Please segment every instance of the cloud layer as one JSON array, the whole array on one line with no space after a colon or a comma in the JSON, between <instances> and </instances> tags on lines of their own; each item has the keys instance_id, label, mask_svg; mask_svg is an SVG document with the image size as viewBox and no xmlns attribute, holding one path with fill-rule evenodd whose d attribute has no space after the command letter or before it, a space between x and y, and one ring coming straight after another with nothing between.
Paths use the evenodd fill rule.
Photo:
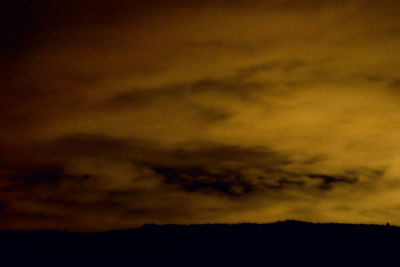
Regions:
<instances>
[{"instance_id":1,"label":"cloud layer","mask_svg":"<svg viewBox=\"0 0 400 267\"><path fill-rule=\"evenodd\" d=\"M385 223L400 224L400 167L400 110L398 62L400 7L396 1L207 1L56 1L9 1L1 4L3 34L1 38L0 57L5 63L0 70L0 229L60 229L91 231L136 227L146 223L270 222L282 219L296 219L320 222Z\"/></svg>"}]
</instances>

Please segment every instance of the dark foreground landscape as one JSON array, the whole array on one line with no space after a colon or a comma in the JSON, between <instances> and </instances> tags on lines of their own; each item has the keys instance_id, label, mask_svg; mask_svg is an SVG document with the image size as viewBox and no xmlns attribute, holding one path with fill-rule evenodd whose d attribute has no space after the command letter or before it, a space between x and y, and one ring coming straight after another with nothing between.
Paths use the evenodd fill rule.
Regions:
<instances>
[{"instance_id":1,"label":"dark foreground landscape","mask_svg":"<svg viewBox=\"0 0 400 267\"><path fill-rule=\"evenodd\" d=\"M146 225L138 229L115 231L100 233L76 233L52 231L20 232L0 232L1 250L4 256L11 257L16 261L49 261L54 263L79 263L82 259L91 263L118 262L145 262L149 264L158 262L181 261L188 264L202 263L208 266L217 260L221 263L236 262L262 262L266 263L279 262L283 263L308 261L324 265L330 263L343 263L348 260L359 263L373 260L384 261L399 254L400 228L386 225L315 224L295 221L286 221L270 224L208 225L192 225L188 226L178 225Z\"/></svg>"}]
</instances>

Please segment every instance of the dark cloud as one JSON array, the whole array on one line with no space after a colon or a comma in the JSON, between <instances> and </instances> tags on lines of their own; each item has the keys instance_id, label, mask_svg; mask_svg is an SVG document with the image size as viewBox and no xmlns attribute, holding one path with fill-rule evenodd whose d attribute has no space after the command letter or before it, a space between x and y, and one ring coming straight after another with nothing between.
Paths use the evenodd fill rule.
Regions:
<instances>
[{"instance_id":1,"label":"dark cloud","mask_svg":"<svg viewBox=\"0 0 400 267\"><path fill-rule=\"evenodd\" d=\"M279 70L285 73L285 74L289 74L290 72L302 67L306 65L307 63L300 59L291 59L293 60L281 61L271 61L241 69L238 70L238 77L243 78L241 79L257 74L261 72L265 72L275 70Z\"/></svg>"},{"instance_id":2,"label":"dark cloud","mask_svg":"<svg viewBox=\"0 0 400 267\"><path fill-rule=\"evenodd\" d=\"M240 200L239 197L248 196L252 194L263 192L268 194L268 190L281 190L285 189L285 186L293 186L300 187L305 185L306 181L295 180L290 180L288 179L297 178L292 175L285 177L285 173L280 170L264 170L263 176L251 177L246 177L246 174L242 170L226 169L217 171L209 170L205 168L158 168L154 168L155 172L163 177L168 184L177 184L189 192L198 191L205 193L217 193L232 197L233 200Z\"/></svg>"},{"instance_id":3,"label":"dark cloud","mask_svg":"<svg viewBox=\"0 0 400 267\"><path fill-rule=\"evenodd\" d=\"M396 79L391 82L390 87L395 88L400 88L400 79Z\"/></svg>"},{"instance_id":4,"label":"dark cloud","mask_svg":"<svg viewBox=\"0 0 400 267\"><path fill-rule=\"evenodd\" d=\"M12 181L19 184L30 185L36 185L37 183L46 182L46 183L55 182L62 178L67 178L67 177L62 167L58 166L53 166L37 166L33 169L27 169L18 171L6 178Z\"/></svg>"},{"instance_id":5,"label":"dark cloud","mask_svg":"<svg viewBox=\"0 0 400 267\"><path fill-rule=\"evenodd\" d=\"M118 159L122 159L130 161L134 164L146 164L157 165L159 162L165 166L197 166L227 163L239 164L243 163L265 168L266 169L273 166L277 167L292 163L289 159L270 150L262 147L248 148L237 146L231 146L209 143L190 143L184 144L180 147L169 148L150 141L139 139L131 139L115 138L99 135L79 134L59 140L49 146L47 153L51 153L70 156L95 156Z\"/></svg>"},{"instance_id":6,"label":"dark cloud","mask_svg":"<svg viewBox=\"0 0 400 267\"><path fill-rule=\"evenodd\" d=\"M60 226L70 229L76 224L86 230L86 224L100 217L110 220L128 220L126 225L138 224L151 221L170 222L173 215L175 221L191 217L205 210L207 216L229 212L232 208L243 209L240 205L256 196L262 196L273 201L275 194L285 194L286 190L310 187L323 192L340 184L354 185L357 180L349 176L320 175L316 174L308 175L287 170L288 166L296 164L286 156L262 147L247 147L233 146L211 143L190 143L170 148L144 140L114 138L98 135L80 134L65 138L41 147L41 159L63 163L26 166L10 166L4 163L1 168L9 173L3 178L10 179L12 186L4 187L2 199L13 199L13 203L7 210L7 223L15 221L25 220L38 227L39 222L48 227ZM214 197L232 203L223 210L213 208L208 204L201 205L197 202ZM316 179L322 181L315 187L308 182ZM97 227L102 230L110 224L105 222ZM124 223L118 223L119 227L124 227ZM24 207L29 203L29 208Z\"/></svg>"},{"instance_id":7,"label":"dark cloud","mask_svg":"<svg viewBox=\"0 0 400 267\"><path fill-rule=\"evenodd\" d=\"M230 96L238 97L242 99L252 95L255 91L259 91L265 88L265 84L254 82L247 82L236 77L233 77L225 80L219 80L207 79L201 80L188 84L180 84L174 85L164 88L148 88L136 89L116 96L102 104L101 107L124 108L135 108L149 105L161 100L178 101L182 101L186 97L195 96L198 94L211 92L220 93Z\"/></svg>"},{"instance_id":8,"label":"dark cloud","mask_svg":"<svg viewBox=\"0 0 400 267\"><path fill-rule=\"evenodd\" d=\"M290 157L275 152L263 147L249 147L229 146L209 143L187 144L180 147L169 148L144 140L110 138L106 136L81 134L63 139L42 148L42 157L59 162L43 164L33 163L27 166L20 166L3 164L2 169L5 174L5 178L18 186L34 186L40 184L47 184L52 185L66 181L76 184L98 179L98 173L96 169L84 168L78 173L71 171L66 163L72 159L89 158L97 159L101 162L118 162L148 170L147 174L157 180L161 181L167 185L177 185L187 191L198 191L206 193L218 193L228 196L243 196L269 189L283 189L287 186L303 186L308 184L303 178L322 181L317 187L324 190L330 189L337 184L356 184L359 180L358 175L367 176L363 173L346 172L342 175L314 174L308 174L287 170L288 166L298 163L289 159ZM128 177L136 173L128 168L122 173ZM312 159L305 164L314 164L319 162L321 159ZM371 177L382 175L382 171L367 174ZM104 188L107 192L107 184ZM111 186L110 192L114 192ZM109 168L113 168L111 164ZM144 181L148 178L144 177Z\"/></svg>"},{"instance_id":9,"label":"dark cloud","mask_svg":"<svg viewBox=\"0 0 400 267\"><path fill-rule=\"evenodd\" d=\"M341 183L349 184L353 184L357 183L358 179L357 177L350 177L336 176L328 175L314 174L307 176L312 179L319 179L321 180L321 184L319 186L320 189L327 190L332 188L334 184Z\"/></svg>"},{"instance_id":10,"label":"dark cloud","mask_svg":"<svg viewBox=\"0 0 400 267\"><path fill-rule=\"evenodd\" d=\"M378 75L369 74L367 75L363 75L364 78L370 82L381 82L386 80L386 78L382 76Z\"/></svg>"},{"instance_id":11,"label":"dark cloud","mask_svg":"<svg viewBox=\"0 0 400 267\"><path fill-rule=\"evenodd\" d=\"M163 182L165 186L178 185L182 190L190 192L216 193L232 197L244 196L268 190L282 190L288 186L302 187L308 184L305 178L322 180L317 188L325 190L330 189L337 184L354 184L358 181L357 174L346 173L342 175L306 174L287 170L288 165L297 164L287 157L263 147L247 148L214 144L186 144L181 147L169 148L143 140L110 138L105 136L97 136L81 134L69 137L58 141L50 146L47 151L49 157L54 154L61 155L69 161L69 157L94 157L103 161L122 162L127 165L146 169L152 178L143 177L143 181L154 179ZM9 179L34 185L40 182L52 183L61 179L68 180L74 183L79 183L86 180L96 180L99 175L95 169L83 168L81 173L68 174L68 167L49 166L35 169L29 169L10 175ZM133 170L126 169L123 174L127 177L135 174ZM118 195L121 191L110 188L108 192L113 192ZM136 189L132 189L127 191L133 193ZM314 159L310 164L318 162ZM106 184L104 190L108 191Z\"/></svg>"}]
</instances>

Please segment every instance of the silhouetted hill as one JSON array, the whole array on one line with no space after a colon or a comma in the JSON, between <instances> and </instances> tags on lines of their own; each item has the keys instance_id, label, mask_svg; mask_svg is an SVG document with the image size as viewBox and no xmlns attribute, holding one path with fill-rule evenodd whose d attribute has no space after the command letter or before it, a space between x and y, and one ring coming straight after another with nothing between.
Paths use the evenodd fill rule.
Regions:
<instances>
[{"instance_id":1,"label":"silhouetted hill","mask_svg":"<svg viewBox=\"0 0 400 267\"><path fill-rule=\"evenodd\" d=\"M323 259L333 261L350 258L361 261L367 260L371 257L381 257L386 254L397 253L397 244L400 240L400 228L391 226L339 224L317 224L294 221L287 221L268 224L240 224L234 225L220 224L198 225L146 225L138 229L116 231L96 233L78 233L51 231L21 232L0 232L1 250L4 254L17 252L21 255L30 255L37 258L41 255L45 258L52 257L67 260L81 257L90 258L95 261L128 258L132 260L161 261L171 259L187 259L191 261L204 261L218 259L223 261L250 260L263 260L267 262L283 261L281 262Z\"/></svg>"}]
</instances>

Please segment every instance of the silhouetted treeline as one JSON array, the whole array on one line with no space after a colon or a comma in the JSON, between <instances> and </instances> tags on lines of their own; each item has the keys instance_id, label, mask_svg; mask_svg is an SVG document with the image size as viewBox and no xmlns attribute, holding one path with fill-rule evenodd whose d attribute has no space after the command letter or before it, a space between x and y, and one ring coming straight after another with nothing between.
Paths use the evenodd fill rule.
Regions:
<instances>
[{"instance_id":1,"label":"silhouetted treeline","mask_svg":"<svg viewBox=\"0 0 400 267\"><path fill-rule=\"evenodd\" d=\"M400 228L391 226L338 224L316 224L294 221L286 221L270 224L248 224L228 225L224 224L196 225L185 226L181 225L146 225L138 229L116 231L97 233L78 233L51 231L23 232L0 232L0 244L3 253L18 253L35 257L44 257L55 256L59 259L70 260L77 257L88 257L95 261L106 258L111 259L127 258L132 260L161 261L171 259L183 259L201 261L216 259L233 262L237 260L262 260L266 262L279 261L284 262L323 259L333 262L340 259L351 258L361 262L374 257L385 257L397 252L400 239Z\"/></svg>"}]
</instances>

